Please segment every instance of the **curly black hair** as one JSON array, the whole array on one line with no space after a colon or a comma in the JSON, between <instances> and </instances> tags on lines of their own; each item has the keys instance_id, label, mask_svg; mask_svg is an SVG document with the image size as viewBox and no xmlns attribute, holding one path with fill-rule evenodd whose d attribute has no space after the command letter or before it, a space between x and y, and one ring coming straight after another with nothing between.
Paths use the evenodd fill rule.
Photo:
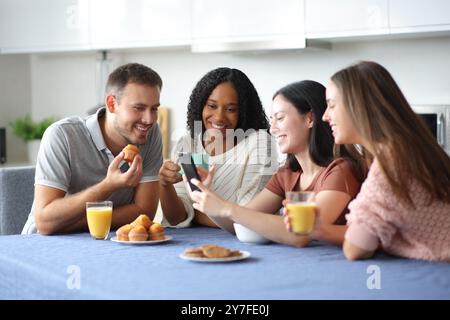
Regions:
<instances>
[{"instance_id":1,"label":"curly black hair","mask_svg":"<svg viewBox=\"0 0 450 320\"><path fill-rule=\"evenodd\" d=\"M248 129L269 129L269 123L263 107L257 92L255 88L247 76L240 70L231 68L221 67L211 71L201 78L194 88L192 92L189 100L187 116L187 126L192 138L194 138L194 121L202 121L202 112L207 100L215 88L224 82L228 82L232 83L238 95L239 113L237 128L245 131ZM204 130L203 121L202 123L202 130Z\"/></svg>"}]
</instances>

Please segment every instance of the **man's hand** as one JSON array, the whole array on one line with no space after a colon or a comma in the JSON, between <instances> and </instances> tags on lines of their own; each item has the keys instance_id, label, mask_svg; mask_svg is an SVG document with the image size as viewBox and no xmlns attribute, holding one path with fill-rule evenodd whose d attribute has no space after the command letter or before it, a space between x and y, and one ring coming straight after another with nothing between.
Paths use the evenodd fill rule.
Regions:
<instances>
[{"instance_id":1,"label":"man's hand","mask_svg":"<svg viewBox=\"0 0 450 320\"><path fill-rule=\"evenodd\" d=\"M169 160L168 160L163 163L163 164L159 171L159 178L160 184L164 187L175 184L181 181L182 181L182 177L180 173L179 174L180 169L180 166L179 166L175 163Z\"/></svg>"},{"instance_id":2,"label":"man's hand","mask_svg":"<svg viewBox=\"0 0 450 320\"><path fill-rule=\"evenodd\" d=\"M111 192L123 188L136 187L139 183L143 173L142 170L142 158L139 154L135 156L133 161L131 165L128 170L124 173L121 172L119 165L124 158L124 154L122 151L111 163L108 168L107 176L104 180L109 188Z\"/></svg>"}]
</instances>

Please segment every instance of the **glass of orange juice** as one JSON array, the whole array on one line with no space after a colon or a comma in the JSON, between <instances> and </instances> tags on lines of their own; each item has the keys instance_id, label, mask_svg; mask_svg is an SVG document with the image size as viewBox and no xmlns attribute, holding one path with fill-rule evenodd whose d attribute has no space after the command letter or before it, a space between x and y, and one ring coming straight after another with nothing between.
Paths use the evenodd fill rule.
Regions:
<instances>
[{"instance_id":1,"label":"glass of orange juice","mask_svg":"<svg viewBox=\"0 0 450 320\"><path fill-rule=\"evenodd\" d=\"M112 213L113 205L112 201L99 201L95 202L86 202L86 210L87 220L89 231L92 237L97 240L106 240L109 234L110 229L112 220Z\"/></svg>"},{"instance_id":2,"label":"glass of orange juice","mask_svg":"<svg viewBox=\"0 0 450 320\"><path fill-rule=\"evenodd\" d=\"M307 235L313 231L314 225L317 208L315 201L315 193L307 191L302 191L298 192L286 192L286 198L287 202L286 207L289 218L291 225L292 232L302 235Z\"/></svg>"}]
</instances>

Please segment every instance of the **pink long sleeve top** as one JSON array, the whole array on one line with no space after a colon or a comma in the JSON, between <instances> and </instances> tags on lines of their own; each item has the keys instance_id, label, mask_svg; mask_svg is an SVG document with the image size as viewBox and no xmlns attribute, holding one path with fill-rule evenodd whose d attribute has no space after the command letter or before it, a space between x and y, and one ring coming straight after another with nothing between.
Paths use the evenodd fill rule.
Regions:
<instances>
[{"instance_id":1,"label":"pink long sleeve top","mask_svg":"<svg viewBox=\"0 0 450 320\"><path fill-rule=\"evenodd\" d=\"M426 191L416 182L412 181L410 185L410 194L416 208L400 200L394 194L377 160L371 165L367 178L362 185L360 193L349 205L350 212L346 216L349 227L345 235L345 239L354 245L362 249L373 251L381 244L383 250L391 254L408 258L438 261L450 261L450 204L435 200L428 204Z\"/></svg>"}]
</instances>

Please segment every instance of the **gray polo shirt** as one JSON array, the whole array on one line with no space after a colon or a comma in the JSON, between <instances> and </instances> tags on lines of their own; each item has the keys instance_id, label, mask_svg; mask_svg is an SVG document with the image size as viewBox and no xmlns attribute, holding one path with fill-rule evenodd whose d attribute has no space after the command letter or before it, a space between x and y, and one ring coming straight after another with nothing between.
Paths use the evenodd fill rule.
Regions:
<instances>
[{"instance_id":1,"label":"gray polo shirt","mask_svg":"<svg viewBox=\"0 0 450 320\"><path fill-rule=\"evenodd\" d=\"M80 117L71 117L63 119L51 125L46 131L42 139L37 159L35 178L35 185L43 185L62 190L68 195L74 194L98 183L106 177L108 167L114 157L110 150L106 147L98 120L99 116L104 115L106 108L101 108L95 114L84 119ZM158 125L154 125L150 130L147 142L139 147L143 162L143 174L140 183L158 181L158 173L163 161L162 156L162 144L161 133ZM119 207L133 202L135 188L124 188L114 192L107 200L113 201L114 207ZM22 234L37 233L34 219L34 202Z\"/></svg>"}]
</instances>

